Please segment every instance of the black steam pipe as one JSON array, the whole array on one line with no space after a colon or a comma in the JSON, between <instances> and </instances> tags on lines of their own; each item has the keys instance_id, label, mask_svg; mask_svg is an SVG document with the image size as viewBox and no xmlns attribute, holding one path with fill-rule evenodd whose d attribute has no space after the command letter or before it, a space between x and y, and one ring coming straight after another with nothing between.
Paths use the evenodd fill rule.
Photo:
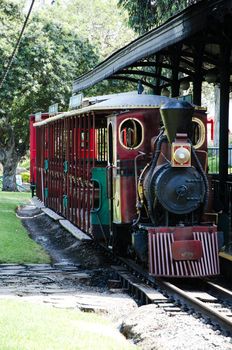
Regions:
<instances>
[{"instance_id":1,"label":"black steam pipe","mask_svg":"<svg viewBox=\"0 0 232 350\"><path fill-rule=\"evenodd\" d=\"M204 183L206 192L205 190L204 203L204 208L206 208L208 203L209 190L208 181L206 175L198 158L195 151L194 147L192 147L192 152L195 160L197 164L199 170L203 178Z\"/></svg>"},{"instance_id":2,"label":"black steam pipe","mask_svg":"<svg viewBox=\"0 0 232 350\"><path fill-rule=\"evenodd\" d=\"M156 166L160 154L162 142L167 141L167 136L161 134L161 135L157 143L157 147L152 160L151 167L149 171L149 172L151 175L149 178L148 185L148 196L147 200L148 206L148 212L150 217L153 224L155 224L155 219L153 215L152 206L152 198L150 189L151 187L152 179L152 175ZM163 131L162 134L164 131L163 129Z\"/></svg>"}]
</instances>

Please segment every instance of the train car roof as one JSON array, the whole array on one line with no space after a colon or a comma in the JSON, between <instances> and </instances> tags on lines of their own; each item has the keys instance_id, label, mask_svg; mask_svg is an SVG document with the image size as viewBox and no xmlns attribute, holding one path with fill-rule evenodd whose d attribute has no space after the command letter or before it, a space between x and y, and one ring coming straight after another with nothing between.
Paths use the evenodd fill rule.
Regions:
<instances>
[{"instance_id":1,"label":"train car roof","mask_svg":"<svg viewBox=\"0 0 232 350\"><path fill-rule=\"evenodd\" d=\"M90 105L86 107L58 114L50 117L45 120L34 123L35 127L44 125L53 121L77 115L89 113L94 112L98 114L102 112L103 116L111 113L114 111L126 110L139 109L149 109L160 108L161 105L169 101L175 99L164 96L154 95L140 94L134 95L136 94L128 95L122 94L121 96L120 94L116 96L108 99L102 102Z\"/></svg>"}]
</instances>

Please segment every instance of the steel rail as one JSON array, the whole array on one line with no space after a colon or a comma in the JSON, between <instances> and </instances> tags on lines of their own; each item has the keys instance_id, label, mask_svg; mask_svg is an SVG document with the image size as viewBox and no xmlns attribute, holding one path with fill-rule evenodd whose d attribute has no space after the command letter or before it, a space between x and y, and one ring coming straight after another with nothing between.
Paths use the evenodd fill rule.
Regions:
<instances>
[{"instance_id":1,"label":"steel rail","mask_svg":"<svg viewBox=\"0 0 232 350\"><path fill-rule=\"evenodd\" d=\"M209 281L207 281L206 284L206 286L209 285L211 289L212 289L214 294L216 294L216 296L228 301L232 304L232 291L229 290L224 287L221 286Z\"/></svg>"},{"instance_id":2,"label":"steel rail","mask_svg":"<svg viewBox=\"0 0 232 350\"><path fill-rule=\"evenodd\" d=\"M193 308L195 312L199 313L204 317L208 317L211 322L231 334L232 332L232 312L230 317L216 310L208 303L212 301L204 302L195 297L193 297L190 292L185 292L184 290L170 282L157 278L151 276L139 266L135 263L127 259L119 258L119 260L124 266L124 270L120 270L119 266L117 272L123 287L127 289L129 293L135 295L141 304L158 303L169 304L169 305L173 304L173 309L175 312L176 304L187 307L189 309ZM216 294L219 299L226 300L232 303L232 291L227 290L227 289L212 282L203 280L202 282L204 291L206 286L211 290L204 292L207 293ZM195 293L202 292L202 288L199 288ZM131 274L125 270L125 265L131 272ZM219 305L222 305L221 301ZM114 267L115 271L116 267Z\"/></svg>"},{"instance_id":3,"label":"steel rail","mask_svg":"<svg viewBox=\"0 0 232 350\"><path fill-rule=\"evenodd\" d=\"M232 331L232 320L227 316L216 310L212 307L205 303L195 297L191 297L190 293L184 291L170 282L162 281L162 283L159 279L159 285L164 287L167 291L173 293L171 294L175 296L175 299L179 300L180 298L186 302L188 306L191 305L194 309L195 310L199 312L203 315L206 315L213 322L229 332L230 334Z\"/></svg>"}]
</instances>

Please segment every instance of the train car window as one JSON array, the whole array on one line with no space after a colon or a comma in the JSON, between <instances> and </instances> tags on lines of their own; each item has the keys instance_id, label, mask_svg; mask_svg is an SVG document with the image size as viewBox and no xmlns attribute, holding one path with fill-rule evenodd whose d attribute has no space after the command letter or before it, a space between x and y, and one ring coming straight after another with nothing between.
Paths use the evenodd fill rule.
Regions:
<instances>
[{"instance_id":1,"label":"train car window","mask_svg":"<svg viewBox=\"0 0 232 350\"><path fill-rule=\"evenodd\" d=\"M98 128L100 129L96 129L96 133L97 149L97 161L102 162L108 161L107 160L107 128Z\"/></svg>"},{"instance_id":2,"label":"train car window","mask_svg":"<svg viewBox=\"0 0 232 350\"><path fill-rule=\"evenodd\" d=\"M86 135L84 134L87 134L83 131L81 131L81 147L82 149L86 148L87 150L88 146L88 140L87 138L88 134Z\"/></svg>"},{"instance_id":3,"label":"train car window","mask_svg":"<svg viewBox=\"0 0 232 350\"><path fill-rule=\"evenodd\" d=\"M139 147L143 141L143 127L141 123L138 120L134 119L126 119L120 124L119 129L119 140L122 146L123 146L129 149L133 149Z\"/></svg>"},{"instance_id":4,"label":"train car window","mask_svg":"<svg viewBox=\"0 0 232 350\"><path fill-rule=\"evenodd\" d=\"M67 133L67 129L64 129L63 132L62 148L62 159L65 159L66 157L67 143L68 137Z\"/></svg>"},{"instance_id":5,"label":"train car window","mask_svg":"<svg viewBox=\"0 0 232 350\"><path fill-rule=\"evenodd\" d=\"M205 141L205 126L203 122L198 118L197 117L193 117L192 122L192 143L195 149L197 149L201 148Z\"/></svg>"}]
</instances>

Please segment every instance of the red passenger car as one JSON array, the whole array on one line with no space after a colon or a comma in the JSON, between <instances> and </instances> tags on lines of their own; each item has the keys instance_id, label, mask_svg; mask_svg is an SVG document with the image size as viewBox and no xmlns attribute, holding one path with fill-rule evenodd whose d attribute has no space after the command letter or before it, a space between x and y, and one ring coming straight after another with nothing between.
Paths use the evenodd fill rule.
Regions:
<instances>
[{"instance_id":1,"label":"red passenger car","mask_svg":"<svg viewBox=\"0 0 232 350\"><path fill-rule=\"evenodd\" d=\"M33 192L34 192L36 181L36 130L34 126L33 125L36 121L43 120L49 117L49 114L47 113L42 113L44 114L39 113L38 115L34 114L30 115L30 140L30 178L31 188Z\"/></svg>"}]
</instances>

